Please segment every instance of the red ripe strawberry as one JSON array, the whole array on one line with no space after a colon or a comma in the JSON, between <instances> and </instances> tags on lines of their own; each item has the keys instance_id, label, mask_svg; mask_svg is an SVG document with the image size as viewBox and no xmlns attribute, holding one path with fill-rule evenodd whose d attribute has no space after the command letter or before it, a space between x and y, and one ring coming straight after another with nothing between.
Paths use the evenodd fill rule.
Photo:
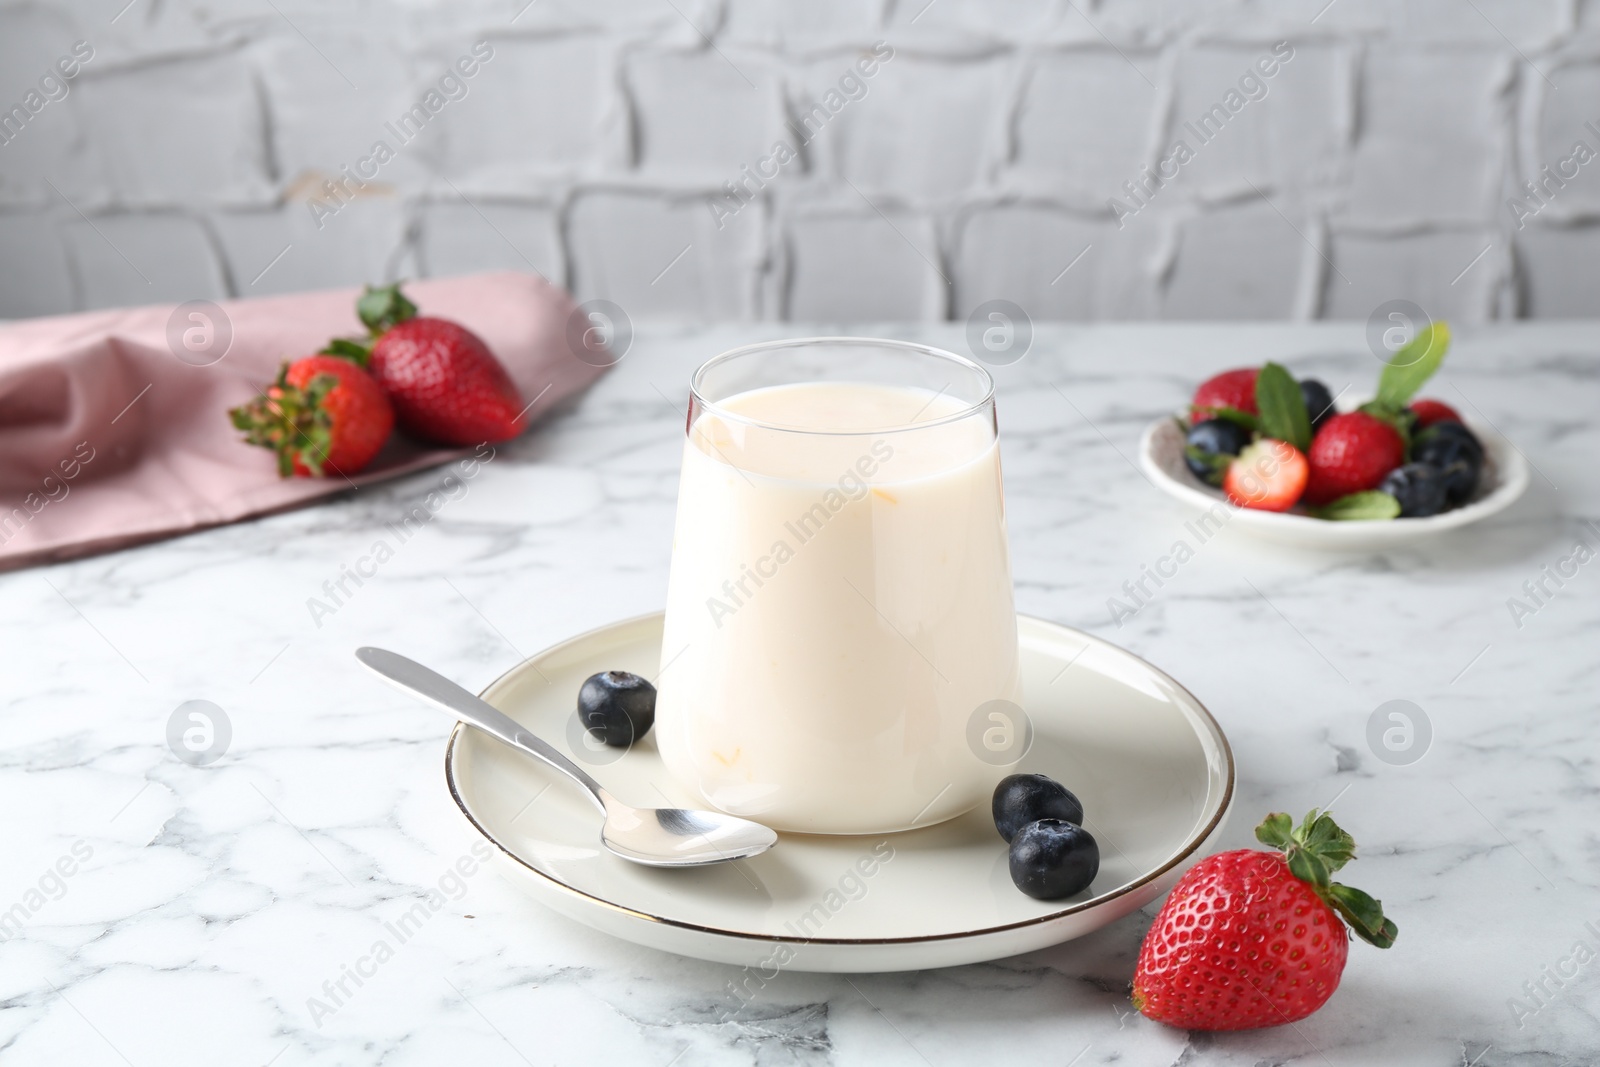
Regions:
<instances>
[{"instance_id":1,"label":"red ripe strawberry","mask_svg":"<svg viewBox=\"0 0 1600 1067\"><path fill-rule=\"evenodd\" d=\"M1421 429L1439 422L1450 421L1459 423L1463 421L1460 415L1455 409L1440 401L1430 399L1414 400L1410 405L1410 410L1416 415L1416 428Z\"/></svg>"},{"instance_id":2,"label":"red ripe strawberry","mask_svg":"<svg viewBox=\"0 0 1600 1067\"><path fill-rule=\"evenodd\" d=\"M1269 438L1261 438L1241 451L1228 466L1224 475L1222 486L1230 501L1238 506L1270 511L1286 511L1299 501L1308 481L1308 463L1303 453L1285 442Z\"/></svg>"},{"instance_id":3,"label":"red ripe strawberry","mask_svg":"<svg viewBox=\"0 0 1600 1067\"><path fill-rule=\"evenodd\" d=\"M284 364L275 383L254 401L229 411L234 426L246 433L245 442L276 451L280 476L322 476L329 473L350 476L362 470L382 448L394 426L395 414L382 389L364 369L347 359L320 353Z\"/></svg>"},{"instance_id":4,"label":"red ripe strawberry","mask_svg":"<svg viewBox=\"0 0 1600 1067\"><path fill-rule=\"evenodd\" d=\"M358 301L358 313L374 335L367 367L394 404L399 423L406 432L425 441L459 447L509 440L527 428L525 403L508 373L480 338L459 324L443 319L416 316L416 307L400 293L398 285L380 289L368 289ZM335 342L336 351L344 344L359 350L359 343Z\"/></svg>"},{"instance_id":5,"label":"red ripe strawberry","mask_svg":"<svg viewBox=\"0 0 1600 1067\"><path fill-rule=\"evenodd\" d=\"M1309 452L1310 476L1305 495L1306 502L1315 505L1325 504L1348 494L1377 488L1387 474L1405 461L1405 446L1401 435L1392 425L1365 412L1358 411L1329 417L1315 434Z\"/></svg>"},{"instance_id":6,"label":"red ripe strawberry","mask_svg":"<svg viewBox=\"0 0 1600 1067\"><path fill-rule=\"evenodd\" d=\"M1297 828L1286 814L1271 814L1256 830L1257 839L1282 851L1235 850L1208 857L1191 868L1173 889L1144 938L1131 994L1135 1007L1151 1019L1189 1030L1242 1030L1296 1022L1320 1008L1337 988L1348 954L1347 922L1360 938L1382 949L1394 944L1397 926L1383 915L1380 902L1360 891L1331 881L1331 875L1354 857L1355 843L1328 815L1313 810Z\"/></svg>"},{"instance_id":7,"label":"red ripe strawberry","mask_svg":"<svg viewBox=\"0 0 1600 1067\"><path fill-rule=\"evenodd\" d=\"M1255 391L1258 368L1243 368L1224 372L1206 380L1197 389L1191 401L1193 407L1208 409L1226 407L1253 414L1258 412Z\"/></svg>"}]
</instances>

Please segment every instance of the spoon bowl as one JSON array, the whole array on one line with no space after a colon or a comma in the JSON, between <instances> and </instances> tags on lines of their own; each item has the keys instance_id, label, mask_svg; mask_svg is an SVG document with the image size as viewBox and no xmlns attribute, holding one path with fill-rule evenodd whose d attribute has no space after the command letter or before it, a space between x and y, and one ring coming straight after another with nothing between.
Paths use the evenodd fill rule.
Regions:
<instances>
[{"instance_id":1,"label":"spoon bowl","mask_svg":"<svg viewBox=\"0 0 1600 1067\"><path fill-rule=\"evenodd\" d=\"M633 862L656 867L690 867L745 858L764 852L777 842L777 833L764 825L718 812L675 808L638 808L622 803L567 757L503 713L440 674L402 655L378 648L362 647L355 652L361 663L395 687L541 761L584 788L604 817L600 840L611 853Z\"/></svg>"},{"instance_id":2,"label":"spoon bowl","mask_svg":"<svg viewBox=\"0 0 1600 1067\"><path fill-rule=\"evenodd\" d=\"M611 798L607 806L607 818L602 830L602 841L608 850L621 857L649 866L690 866L752 856L765 851L776 842L776 833L766 826L724 814L698 810L673 808L643 809L627 807Z\"/></svg>"}]
</instances>

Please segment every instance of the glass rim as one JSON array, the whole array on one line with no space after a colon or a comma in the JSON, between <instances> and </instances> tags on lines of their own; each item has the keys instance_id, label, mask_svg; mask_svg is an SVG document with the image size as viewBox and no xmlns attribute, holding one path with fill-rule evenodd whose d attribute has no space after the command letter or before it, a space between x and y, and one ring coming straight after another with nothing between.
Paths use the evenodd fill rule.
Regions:
<instances>
[{"instance_id":1,"label":"glass rim","mask_svg":"<svg viewBox=\"0 0 1600 1067\"><path fill-rule=\"evenodd\" d=\"M690 379L691 406L714 413L720 418L771 431L822 436L865 436L901 433L943 425L971 417L993 404L995 393L994 377L981 364L953 352L921 343L894 339L857 336L829 335L756 342L724 351L708 359L695 370ZM805 346L809 345L859 345L913 352L947 361L977 374L984 387L981 397L956 411L932 420L868 430L829 430L780 425L730 411L707 398L702 389L704 377L711 370L732 359L763 350Z\"/></svg>"}]
</instances>

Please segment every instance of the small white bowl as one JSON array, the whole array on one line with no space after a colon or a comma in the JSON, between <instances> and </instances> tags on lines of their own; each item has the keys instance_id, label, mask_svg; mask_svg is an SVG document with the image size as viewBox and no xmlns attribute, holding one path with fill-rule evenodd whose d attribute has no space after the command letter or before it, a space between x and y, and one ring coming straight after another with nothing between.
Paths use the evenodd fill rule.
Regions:
<instances>
[{"instance_id":1,"label":"small white bowl","mask_svg":"<svg viewBox=\"0 0 1600 1067\"><path fill-rule=\"evenodd\" d=\"M1177 499L1207 512L1219 505L1230 510L1230 524L1254 536L1292 546L1320 549L1372 549L1409 543L1446 531L1471 524L1502 511L1524 493L1529 481L1527 461L1507 440L1485 425L1469 419L1465 422L1485 447L1485 463L1477 490L1469 503L1432 517L1361 521L1332 521L1312 517L1299 510L1280 513L1232 506L1223 492L1200 481L1187 468L1184 455L1185 436L1173 417L1164 418L1148 426L1142 438L1140 453L1141 466L1155 484Z\"/></svg>"}]
</instances>

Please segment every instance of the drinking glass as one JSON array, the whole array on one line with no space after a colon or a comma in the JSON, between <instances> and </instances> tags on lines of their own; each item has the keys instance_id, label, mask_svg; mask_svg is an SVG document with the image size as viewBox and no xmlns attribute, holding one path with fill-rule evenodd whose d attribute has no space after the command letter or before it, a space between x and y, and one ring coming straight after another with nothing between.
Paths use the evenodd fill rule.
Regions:
<instances>
[{"instance_id":1,"label":"drinking glass","mask_svg":"<svg viewBox=\"0 0 1600 1067\"><path fill-rule=\"evenodd\" d=\"M992 379L979 364L920 344L865 338L812 338L756 344L724 353L703 364L692 377L658 688L656 737L668 770L715 807L787 831L842 834L894 832L947 820L985 801L1022 752L1017 633L1009 565Z\"/></svg>"}]
</instances>

